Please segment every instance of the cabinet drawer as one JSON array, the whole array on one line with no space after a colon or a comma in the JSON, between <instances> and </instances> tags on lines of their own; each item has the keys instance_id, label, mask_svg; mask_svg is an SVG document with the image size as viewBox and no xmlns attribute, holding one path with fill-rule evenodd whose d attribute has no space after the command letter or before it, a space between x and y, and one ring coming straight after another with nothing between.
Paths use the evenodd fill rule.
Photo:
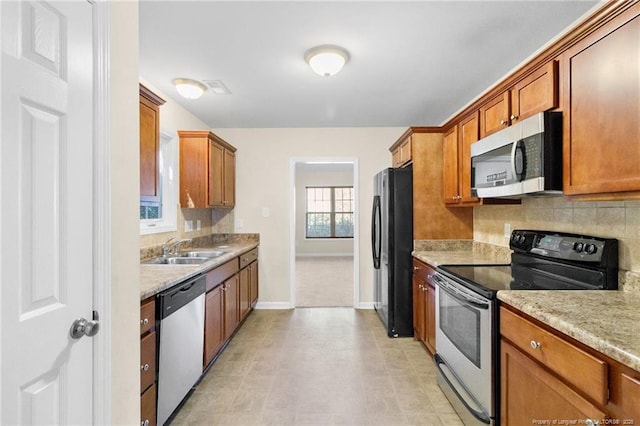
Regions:
<instances>
[{"instance_id":1,"label":"cabinet drawer","mask_svg":"<svg viewBox=\"0 0 640 426\"><path fill-rule=\"evenodd\" d=\"M140 334L143 335L155 327L155 299L151 299L141 304L140 325Z\"/></svg>"},{"instance_id":2,"label":"cabinet drawer","mask_svg":"<svg viewBox=\"0 0 640 426\"><path fill-rule=\"evenodd\" d=\"M140 378L141 392L142 392L154 383L156 375L156 333L154 331L141 339L140 366Z\"/></svg>"},{"instance_id":3,"label":"cabinet drawer","mask_svg":"<svg viewBox=\"0 0 640 426\"><path fill-rule=\"evenodd\" d=\"M234 259L227 262L221 265L206 273L206 291L209 291L226 280L227 279L235 274L239 270L238 265L238 260L234 258Z\"/></svg>"},{"instance_id":4,"label":"cabinet drawer","mask_svg":"<svg viewBox=\"0 0 640 426\"><path fill-rule=\"evenodd\" d=\"M241 269L247 266L258 258L258 250L259 249L255 248L241 255L239 259L240 259L240 269Z\"/></svg>"},{"instance_id":5,"label":"cabinet drawer","mask_svg":"<svg viewBox=\"0 0 640 426\"><path fill-rule=\"evenodd\" d=\"M500 332L503 337L509 340L517 347L532 358L540 362L563 379L575 386L578 390L598 403L605 405L608 400L608 365L604 361L593 356L570 343L562 338L551 333L506 309L500 308Z\"/></svg>"},{"instance_id":6,"label":"cabinet drawer","mask_svg":"<svg viewBox=\"0 0 640 426\"><path fill-rule=\"evenodd\" d=\"M621 398L623 410L623 418L628 419L633 419L637 422L640 422L640 372L635 377L622 373L621 376Z\"/></svg>"},{"instance_id":7,"label":"cabinet drawer","mask_svg":"<svg viewBox=\"0 0 640 426\"><path fill-rule=\"evenodd\" d=\"M140 426L156 426L156 387L154 383L149 389L142 394L141 399L141 407Z\"/></svg>"},{"instance_id":8,"label":"cabinet drawer","mask_svg":"<svg viewBox=\"0 0 640 426\"><path fill-rule=\"evenodd\" d=\"M414 258L413 261L413 274L418 278L428 283L433 286L432 280L432 276L435 272L435 269L423 262Z\"/></svg>"}]
</instances>

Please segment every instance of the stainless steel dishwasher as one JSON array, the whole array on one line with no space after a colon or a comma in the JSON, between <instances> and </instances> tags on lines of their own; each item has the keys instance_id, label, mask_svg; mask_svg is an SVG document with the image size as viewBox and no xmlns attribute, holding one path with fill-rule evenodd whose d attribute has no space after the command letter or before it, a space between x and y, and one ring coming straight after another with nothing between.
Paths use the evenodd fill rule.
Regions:
<instances>
[{"instance_id":1,"label":"stainless steel dishwasher","mask_svg":"<svg viewBox=\"0 0 640 426\"><path fill-rule=\"evenodd\" d=\"M163 425L186 396L202 374L204 331L205 277L201 276L185 282L159 294L160 324L157 423Z\"/></svg>"}]
</instances>

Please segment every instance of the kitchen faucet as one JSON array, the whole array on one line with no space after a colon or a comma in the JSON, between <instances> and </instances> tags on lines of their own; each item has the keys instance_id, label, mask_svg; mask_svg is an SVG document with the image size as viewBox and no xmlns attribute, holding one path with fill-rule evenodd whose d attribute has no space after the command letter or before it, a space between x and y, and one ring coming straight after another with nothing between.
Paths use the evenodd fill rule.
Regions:
<instances>
[{"instance_id":1,"label":"kitchen faucet","mask_svg":"<svg viewBox=\"0 0 640 426\"><path fill-rule=\"evenodd\" d=\"M176 254L178 251L181 244L188 242L192 242L192 238L178 240L174 241L176 238L172 237L164 243L162 247L162 256L165 257L169 256L171 254Z\"/></svg>"}]
</instances>

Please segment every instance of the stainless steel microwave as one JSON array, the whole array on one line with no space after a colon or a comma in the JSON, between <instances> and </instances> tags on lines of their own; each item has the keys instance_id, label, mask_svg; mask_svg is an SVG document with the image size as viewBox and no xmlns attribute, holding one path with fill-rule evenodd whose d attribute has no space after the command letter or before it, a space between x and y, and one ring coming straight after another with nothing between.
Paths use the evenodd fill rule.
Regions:
<instances>
[{"instance_id":1,"label":"stainless steel microwave","mask_svg":"<svg viewBox=\"0 0 640 426\"><path fill-rule=\"evenodd\" d=\"M558 112L543 112L523 120L476 142L471 145L471 177L472 195L483 198L495 198L504 197L517 198L536 195L562 195L562 114Z\"/></svg>"}]
</instances>

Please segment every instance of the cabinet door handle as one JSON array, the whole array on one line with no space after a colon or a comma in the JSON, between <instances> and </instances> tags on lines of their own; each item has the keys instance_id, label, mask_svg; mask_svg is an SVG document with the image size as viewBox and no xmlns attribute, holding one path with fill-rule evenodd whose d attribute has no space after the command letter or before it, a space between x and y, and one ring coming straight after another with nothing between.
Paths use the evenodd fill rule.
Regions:
<instances>
[{"instance_id":1,"label":"cabinet door handle","mask_svg":"<svg viewBox=\"0 0 640 426\"><path fill-rule=\"evenodd\" d=\"M141 319L140 322L141 325L147 325L149 322L148 318L143 318L145 319Z\"/></svg>"},{"instance_id":2,"label":"cabinet door handle","mask_svg":"<svg viewBox=\"0 0 640 426\"><path fill-rule=\"evenodd\" d=\"M519 117L517 115L513 115L513 113L510 117L511 121L514 121L518 120Z\"/></svg>"},{"instance_id":3,"label":"cabinet door handle","mask_svg":"<svg viewBox=\"0 0 640 426\"><path fill-rule=\"evenodd\" d=\"M141 371L145 371L145 372L149 370L149 364L145 364L140 366L141 370Z\"/></svg>"},{"instance_id":4,"label":"cabinet door handle","mask_svg":"<svg viewBox=\"0 0 640 426\"><path fill-rule=\"evenodd\" d=\"M508 123L508 121L506 120L501 120L500 123L501 125L506 126Z\"/></svg>"},{"instance_id":5,"label":"cabinet door handle","mask_svg":"<svg viewBox=\"0 0 640 426\"><path fill-rule=\"evenodd\" d=\"M531 340L530 344L531 348L535 350L540 348L541 347L541 343L534 340Z\"/></svg>"}]
</instances>

